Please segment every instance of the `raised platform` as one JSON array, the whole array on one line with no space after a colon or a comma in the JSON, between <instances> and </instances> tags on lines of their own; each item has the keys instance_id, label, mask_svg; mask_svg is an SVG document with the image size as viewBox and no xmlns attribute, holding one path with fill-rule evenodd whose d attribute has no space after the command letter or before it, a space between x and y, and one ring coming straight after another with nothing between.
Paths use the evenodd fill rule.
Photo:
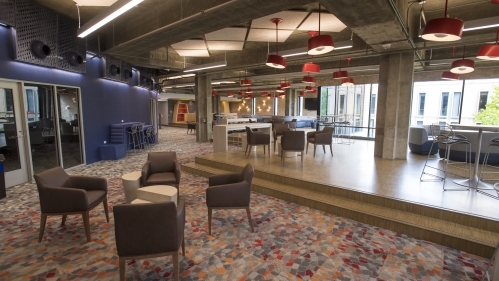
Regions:
<instances>
[{"instance_id":1,"label":"raised platform","mask_svg":"<svg viewBox=\"0 0 499 281\"><path fill-rule=\"evenodd\" d=\"M276 152L269 158L263 156L263 149L259 149L248 157L240 150L217 153L196 157L195 162L181 166L183 171L207 177L211 175L232 172L239 172L249 161L255 168L255 176L252 187L253 191L300 204L355 220L395 231L481 256L490 258L499 239L499 201L474 191L443 191L441 182L420 182L419 177L424 164L425 157L408 153L408 160L390 160L374 157L374 143L369 141L357 141L352 145L333 144L334 157L323 152L319 146L315 159L310 152L305 158L304 168L300 167L299 158L287 158L283 166ZM452 185L452 177L445 184Z\"/></svg>"}]
</instances>

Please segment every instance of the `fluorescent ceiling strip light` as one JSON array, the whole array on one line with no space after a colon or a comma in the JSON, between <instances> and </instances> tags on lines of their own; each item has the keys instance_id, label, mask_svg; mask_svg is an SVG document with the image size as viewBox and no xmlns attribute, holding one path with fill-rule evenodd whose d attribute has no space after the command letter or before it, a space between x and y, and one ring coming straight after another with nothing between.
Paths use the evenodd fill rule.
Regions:
<instances>
[{"instance_id":1,"label":"fluorescent ceiling strip light","mask_svg":"<svg viewBox=\"0 0 499 281\"><path fill-rule=\"evenodd\" d=\"M120 0L115 3L107 8L102 12L78 29L78 37L83 38L119 16L132 8L144 0Z\"/></svg>"},{"instance_id":2,"label":"fluorescent ceiling strip light","mask_svg":"<svg viewBox=\"0 0 499 281\"><path fill-rule=\"evenodd\" d=\"M185 78L196 76L196 74L192 73L191 74L187 74L175 76L171 76L166 78L168 80L172 80L176 79Z\"/></svg>"},{"instance_id":3,"label":"fluorescent ceiling strip light","mask_svg":"<svg viewBox=\"0 0 499 281\"><path fill-rule=\"evenodd\" d=\"M167 89L176 88L191 87L195 86L195 84L193 83L188 83L186 84L182 84L172 85L164 86L163 88Z\"/></svg>"},{"instance_id":4,"label":"fluorescent ceiling strip light","mask_svg":"<svg viewBox=\"0 0 499 281\"><path fill-rule=\"evenodd\" d=\"M183 71L186 72L198 71L202 70L215 68L219 67L223 67L227 66L227 61L222 61L218 62L210 63L207 64L197 65L185 68Z\"/></svg>"},{"instance_id":5,"label":"fluorescent ceiling strip light","mask_svg":"<svg viewBox=\"0 0 499 281\"><path fill-rule=\"evenodd\" d=\"M302 48L293 49L289 50L281 51L278 53L283 57L288 57L308 54L308 50L307 46ZM347 41L343 41L337 42L335 44L335 50L344 49L353 47L353 41L351 40L345 40ZM274 54L276 53L272 53L270 54Z\"/></svg>"},{"instance_id":6,"label":"fluorescent ceiling strip light","mask_svg":"<svg viewBox=\"0 0 499 281\"><path fill-rule=\"evenodd\" d=\"M228 84L234 84L237 82L233 81L219 81L215 82L210 83L213 85Z\"/></svg>"},{"instance_id":7,"label":"fluorescent ceiling strip light","mask_svg":"<svg viewBox=\"0 0 499 281\"><path fill-rule=\"evenodd\" d=\"M494 17L480 19L467 21L466 20L463 31L469 31L481 29L491 28L499 26L499 17Z\"/></svg>"}]
</instances>

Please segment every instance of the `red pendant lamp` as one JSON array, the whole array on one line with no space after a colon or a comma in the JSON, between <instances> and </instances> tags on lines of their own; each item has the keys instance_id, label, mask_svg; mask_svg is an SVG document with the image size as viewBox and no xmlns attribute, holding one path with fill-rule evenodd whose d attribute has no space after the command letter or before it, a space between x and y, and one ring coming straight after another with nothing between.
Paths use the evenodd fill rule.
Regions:
<instances>
[{"instance_id":1,"label":"red pendant lamp","mask_svg":"<svg viewBox=\"0 0 499 281\"><path fill-rule=\"evenodd\" d=\"M282 69L286 68L287 64L286 63L286 59L283 57L278 55L278 24L284 21L280 18L274 18L270 20L276 25L276 54L269 54L267 60L266 65L275 68Z\"/></svg>"},{"instance_id":2,"label":"red pendant lamp","mask_svg":"<svg viewBox=\"0 0 499 281\"><path fill-rule=\"evenodd\" d=\"M346 71L342 71L341 68L341 59L340 61L340 66L339 71L334 72L333 75L333 79L340 79L347 78L348 76L348 72Z\"/></svg>"},{"instance_id":3,"label":"red pendant lamp","mask_svg":"<svg viewBox=\"0 0 499 281\"><path fill-rule=\"evenodd\" d=\"M440 18L429 20L424 29L421 37L426 40L433 41L455 41L461 39L464 26L464 22L462 20L450 18L447 17L447 10L448 0L446 0L445 8L444 13L444 18Z\"/></svg>"},{"instance_id":4,"label":"red pendant lamp","mask_svg":"<svg viewBox=\"0 0 499 281\"><path fill-rule=\"evenodd\" d=\"M318 90L314 88L311 92L314 94L318 94Z\"/></svg>"},{"instance_id":5,"label":"red pendant lamp","mask_svg":"<svg viewBox=\"0 0 499 281\"><path fill-rule=\"evenodd\" d=\"M499 4L499 0L492 0L491 3L494 4Z\"/></svg>"},{"instance_id":6,"label":"red pendant lamp","mask_svg":"<svg viewBox=\"0 0 499 281\"><path fill-rule=\"evenodd\" d=\"M320 22L321 10L321 6L319 3L319 29L318 34L320 35L312 37L308 41L308 54L311 55L319 55L324 54L330 52L334 49L334 45L332 36L328 35L321 35L320 32Z\"/></svg>"},{"instance_id":7,"label":"red pendant lamp","mask_svg":"<svg viewBox=\"0 0 499 281\"><path fill-rule=\"evenodd\" d=\"M478 59L489 60L499 60L499 47L498 43L499 35L499 28L497 29L496 38L496 44L494 45L485 45L481 47L478 53L477 57ZM497 0L498 2L499 4L499 0Z\"/></svg>"},{"instance_id":8,"label":"red pendant lamp","mask_svg":"<svg viewBox=\"0 0 499 281\"><path fill-rule=\"evenodd\" d=\"M460 76L460 74L453 73L449 71L444 71L442 74L441 79L446 80L454 81L459 80Z\"/></svg>"},{"instance_id":9,"label":"red pendant lamp","mask_svg":"<svg viewBox=\"0 0 499 281\"><path fill-rule=\"evenodd\" d=\"M239 91L238 95L243 96L245 95L245 92L241 90L242 91Z\"/></svg>"},{"instance_id":10,"label":"red pendant lamp","mask_svg":"<svg viewBox=\"0 0 499 281\"><path fill-rule=\"evenodd\" d=\"M306 86L305 89L305 91L313 91L314 87L312 86Z\"/></svg>"},{"instance_id":11,"label":"red pendant lamp","mask_svg":"<svg viewBox=\"0 0 499 281\"><path fill-rule=\"evenodd\" d=\"M276 92L281 93L285 92L283 91L285 90L281 87L277 87L276 90Z\"/></svg>"},{"instance_id":12,"label":"red pendant lamp","mask_svg":"<svg viewBox=\"0 0 499 281\"><path fill-rule=\"evenodd\" d=\"M212 91L212 96L217 96L218 92L215 90Z\"/></svg>"},{"instance_id":13,"label":"red pendant lamp","mask_svg":"<svg viewBox=\"0 0 499 281\"><path fill-rule=\"evenodd\" d=\"M455 61L452 63L450 72L458 74L463 74L470 73L474 71L474 61L470 59L465 59L465 52L466 48L464 45L463 50L463 58Z\"/></svg>"},{"instance_id":14,"label":"red pendant lamp","mask_svg":"<svg viewBox=\"0 0 499 281\"><path fill-rule=\"evenodd\" d=\"M298 94L303 97L306 96L306 91L302 91Z\"/></svg>"},{"instance_id":15,"label":"red pendant lamp","mask_svg":"<svg viewBox=\"0 0 499 281\"><path fill-rule=\"evenodd\" d=\"M347 78L343 78L342 80L342 84L340 85L345 86L353 86L354 84L354 80L352 78L348 77Z\"/></svg>"},{"instance_id":16,"label":"red pendant lamp","mask_svg":"<svg viewBox=\"0 0 499 281\"><path fill-rule=\"evenodd\" d=\"M244 79L240 81L240 86L249 86L253 83L252 82L251 80L246 78L247 75L247 71L245 71L245 77Z\"/></svg>"},{"instance_id":17,"label":"red pendant lamp","mask_svg":"<svg viewBox=\"0 0 499 281\"><path fill-rule=\"evenodd\" d=\"M306 63L303 65L302 72L315 73L320 73L320 65L313 62L313 55L312 57L312 62ZM319 32L315 31L309 31L308 34L313 38Z\"/></svg>"},{"instance_id":18,"label":"red pendant lamp","mask_svg":"<svg viewBox=\"0 0 499 281\"><path fill-rule=\"evenodd\" d=\"M248 94L253 93L253 89L249 88L244 92Z\"/></svg>"},{"instance_id":19,"label":"red pendant lamp","mask_svg":"<svg viewBox=\"0 0 499 281\"><path fill-rule=\"evenodd\" d=\"M228 97L232 97L235 95L231 92L229 92L228 95Z\"/></svg>"},{"instance_id":20,"label":"red pendant lamp","mask_svg":"<svg viewBox=\"0 0 499 281\"><path fill-rule=\"evenodd\" d=\"M310 76L305 76L302 78L302 82L305 83L315 83L315 78Z\"/></svg>"},{"instance_id":21,"label":"red pendant lamp","mask_svg":"<svg viewBox=\"0 0 499 281\"><path fill-rule=\"evenodd\" d=\"M266 91L264 91L260 94L263 96L267 96L270 94Z\"/></svg>"}]
</instances>

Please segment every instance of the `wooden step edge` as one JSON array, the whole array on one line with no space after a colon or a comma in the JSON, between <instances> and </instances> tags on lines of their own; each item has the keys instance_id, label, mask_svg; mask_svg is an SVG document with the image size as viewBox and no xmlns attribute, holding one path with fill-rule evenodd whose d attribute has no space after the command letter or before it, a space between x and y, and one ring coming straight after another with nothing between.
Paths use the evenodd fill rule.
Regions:
<instances>
[{"instance_id":1,"label":"wooden step edge","mask_svg":"<svg viewBox=\"0 0 499 281\"><path fill-rule=\"evenodd\" d=\"M289 190L283 191L282 189L262 183L262 180L256 179L252 186L252 190L267 195L313 208L357 221L409 235L416 238L425 240L484 257L489 259L492 254L496 245L492 238L487 241L477 239L468 235L461 235L447 231L396 219L371 212L368 213L336 204L332 204L323 198L333 196L312 191L308 191L309 196L305 196L301 194L290 193ZM192 172L201 176L207 177L214 174L225 173L227 171L204 166L202 167L199 165L185 165L185 172ZM498 234L483 230L440 220L428 217L425 218L436 221L443 226L450 224L455 227L458 226L484 237L499 237ZM424 216L416 215L408 213L413 217L424 218ZM350 199L345 199L340 197L338 199L345 202ZM311 194L314 194L320 198L312 198ZM376 208L385 208L376 205L372 205ZM398 210L390 210L393 212L400 213ZM270 185L281 185L273 183Z\"/></svg>"}]
</instances>

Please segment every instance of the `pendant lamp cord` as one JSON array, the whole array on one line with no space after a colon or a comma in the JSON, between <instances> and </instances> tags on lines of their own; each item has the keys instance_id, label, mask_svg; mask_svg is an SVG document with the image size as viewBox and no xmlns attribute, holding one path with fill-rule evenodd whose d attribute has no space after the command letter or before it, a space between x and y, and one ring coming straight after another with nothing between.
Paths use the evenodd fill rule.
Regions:
<instances>
[{"instance_id":1,"label":"pendant lamp cord","mask_svg":"<svg viewBox=\"0 0 499 281\"><path fill-rule=\"evenodd\" d=\"M445 9L444 19L445 18L447 18L447 12L448 0L446 0Z\"/></svg>"},{"instance_id":2,"label":"pendant lamp cord","mask_svg":"<svg viewBox=\"0 0 499 281\"><path fill-rule=\"evenodd\" d=\"M278 55L278 22L276 22L276 55Z\"/></svg>"},{"instance_id":3,"label":"pendant lamp cord","mask_svg":"<svg viewBox=\"0 0 499 281\"><path fill-rule=\"evenodd\" d=\"M499 33L499 29L498 27L496 34L496 45L498 45Z\"/></svg>"},{"instance_id":4,"label":"pendant lamp cord","mask_svg":"<svg viewBox=\"0 0 499 281\"><path fill-rule=\"evenodd\" d=\"M318 33L320 36L320 29L321 15L321 5L319 2L319 28Z\"/></svg>"},{"instance_id":5,"label":"pendant lamp cord","mask_svg":"<svg viewBox=\"0 0 499 281\"><path fill-rule=\"evenodd\" d=\"M463 60L465 57L466 46L464 44L463 49Z\"/></svg>"},{"instance_id":6,"label":"pendant lamp cord","mask_svg":"<svg viewBox=\"0 0 499 281\"><path fill-rule=\"evenodd\" d=\"M78 25L80 29L81 27L80 12L78 4L76 4L78 13Z\"/></svg>"}]
</instances>

